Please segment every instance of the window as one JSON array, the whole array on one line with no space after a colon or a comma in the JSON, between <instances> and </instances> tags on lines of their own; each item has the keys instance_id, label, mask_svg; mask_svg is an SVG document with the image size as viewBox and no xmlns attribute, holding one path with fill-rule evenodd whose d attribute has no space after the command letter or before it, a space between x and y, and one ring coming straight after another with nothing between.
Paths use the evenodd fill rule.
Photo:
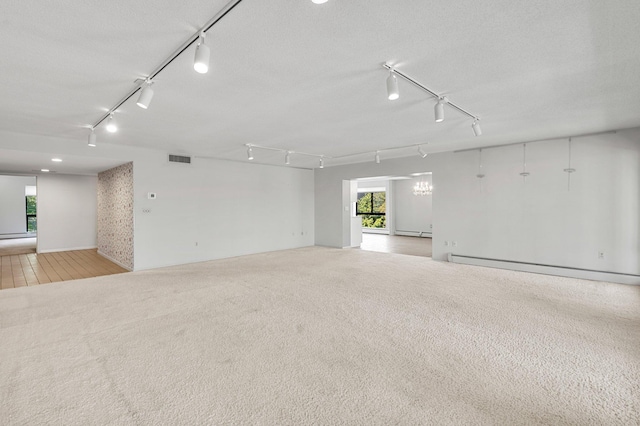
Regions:
<instances>
[{"instance_id":1,"label":"window","mask_svg":"<svg viewBox=\"0 0 640 426\"><path fill-rule=\"evenodd\" d=\"M27 232L37 232L36 211L36 195L26 195L26 214Z\"/></svg>"},{"instance_id":2,"label":"window","mask_svg":"<svg viewBox=\"0 0 640 426\"><path fill-rule=\"evenodd\" d=\"M378 191L374 192L358 192L357 211L356 210L357 215L361 216L362 222L362 226L365 228L386 228L386 193L383 191Z\"/></svg>"}]
</instances>

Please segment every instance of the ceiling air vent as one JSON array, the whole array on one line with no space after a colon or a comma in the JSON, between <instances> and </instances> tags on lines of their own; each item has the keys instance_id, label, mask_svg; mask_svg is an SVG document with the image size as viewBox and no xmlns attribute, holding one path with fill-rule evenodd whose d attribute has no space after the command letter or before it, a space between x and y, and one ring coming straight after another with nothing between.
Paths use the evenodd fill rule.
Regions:
<instances>
[{"instance_id":1,"label":"ceiling air vent","mask_svg":"<svg viewBox=\"0 0 640 426\"><path fill-rule=\"evenodd\" d=\"M188 164L192 163L191 162L191 157L187 156L184 156L169 154L169 162Z\"/></svg>"}]
</instances>

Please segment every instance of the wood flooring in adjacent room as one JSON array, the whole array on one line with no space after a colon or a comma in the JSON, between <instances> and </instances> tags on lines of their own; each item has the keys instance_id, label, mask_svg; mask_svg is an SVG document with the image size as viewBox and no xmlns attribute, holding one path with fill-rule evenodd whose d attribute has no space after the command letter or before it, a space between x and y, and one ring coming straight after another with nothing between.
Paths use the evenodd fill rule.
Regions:
<instances>
[{"instance_id":1,"label":"wood flooring in adjacent room","mask_svg":"<svg viewBox=\"0 0 640 426\"><path fill-rule=\"evenodd\" d=\"M362 236L362 242L360 248L363 250L416 256L428 257L432 257L432 239L428 238L405 236L363 233Z\"/></svg>"},{"instance_id":2,"label":"wood flooring in adjacent room","mask_svg":"<svg viewBox=\"0 0 640 426\"><path fill-rule=\"evenodd\" d=\"M4 289L38 285L55 282L130 272L125 269L99 255L95 249L60 252L35 254L37 253L0 256L0 289Z\"/></svg>"}]
</instances>

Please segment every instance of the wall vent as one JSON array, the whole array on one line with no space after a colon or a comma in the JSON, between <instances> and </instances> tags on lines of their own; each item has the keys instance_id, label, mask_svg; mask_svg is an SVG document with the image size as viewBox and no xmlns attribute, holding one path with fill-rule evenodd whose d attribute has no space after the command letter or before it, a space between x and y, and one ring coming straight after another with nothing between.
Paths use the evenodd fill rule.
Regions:
<instances>
[{"instance_id":1,"label":"wall vent","mask_svg":"<svg viewBox=\"0 0 640 426\"><path fill-rule=\"evenodd\" d=\"M184 156L169 154L169 162L179 163L190 164L191 162L191 157L187 156Z\"/></svg>"}]
</instances>

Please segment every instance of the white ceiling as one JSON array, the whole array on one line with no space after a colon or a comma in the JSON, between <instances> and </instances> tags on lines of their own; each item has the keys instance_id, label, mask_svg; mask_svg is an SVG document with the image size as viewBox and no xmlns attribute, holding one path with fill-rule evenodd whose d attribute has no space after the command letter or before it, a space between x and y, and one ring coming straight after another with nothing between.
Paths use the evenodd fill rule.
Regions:
<instances>
[{"instance_id":1,"label":"white ceiling","mask_svg":"<svg viewBox=\"0 0 640 426\"><path fill-rule=\"evenodd\" d=\"M135 96L118 109L119 133L109 135L98 127L98 143L156 148L174 153L246 161L246 143L344 158L326 161L327 166L374 159L372 151L423 143L428 153L580 134L640 126L640 3L636 0L491 1L363 0L331 0L320 6L308 0L244 0L208 32L207 42L211 49L210 73L200 76L192 68L194 45L157 76L154 98L148 111L135 106ZM226 0L177 2L172 0L112 0L108 2L33 2L3 0L0 33L3 49L0 67L0 132L24 134L40 142L44 160L56 153L47 148L48 137L66 139L78 152L68 158L81 162L86 150L87 128L133 88L135 79L146 76L228 4ZM444 123L434 123L432 98L400 79L400 100L387 101L383 62L387 62L482 118L483 137L473 137L470 119L449 108ZM0 171L44 168L32 153L6 153L6 140L0 140ZM284 154L255 150L255 162L284 165ZM316 167L317 159L292 155L291 167ZM114 161L86 160L84 172L97 172ZM416 148L382 152L382 159L416 154ZM58 172L78 173L78 166L65 159Z\"/></svg>"}]
</instances>

